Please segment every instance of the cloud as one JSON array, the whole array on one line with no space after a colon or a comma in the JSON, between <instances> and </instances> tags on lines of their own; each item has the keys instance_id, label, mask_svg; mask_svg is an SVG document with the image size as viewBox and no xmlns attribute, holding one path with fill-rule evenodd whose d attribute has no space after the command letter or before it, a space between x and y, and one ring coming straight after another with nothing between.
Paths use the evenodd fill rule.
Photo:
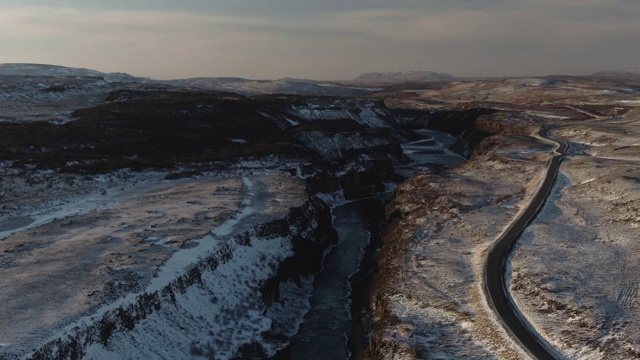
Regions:
<instances>
[{"instance_id":1,"label":"cloud","mask_svg":"<svg viewBox=\"0 0 640 360\"><path fill-rule=\"evenodd\" d=\"M205 55L210 51L231 52L235 45L261 40L262 34L241 30L248 21L253 25L260 19L236 19L223 16L182 13L172 13L164 11L104 11L98 12L68 8L38 7L30 7L0 11L0 43L9 45L26 56L36 56L46 50L49 58L57 58L60 62L71 61L72 65L83 61L89 63L96 61L104 68L116 71L109 63L128 66L133 65L144 73L149 73L146 69L160 68L160 63L176 64L192 56ZM0 61L6 61L11 54L0 54ZM137 63L126 65L127 61ZM58 50L52 49L53 43Z\"/></svg>"},{"instance_id":2,"label":"cloud","mask_svg":"<svg viewBox=\"0 0 640 360\"><path fill-rule=\"evenodd\" d=\"M24 5L1 6L0 15L0 62L19 61L46 62L95 68L105 71L126 71L158 78L215 75L221 76L345 78L365 71L426 69L465 75L491 75L540 72L590 71L589 66L623 66L639 56L632 39L640 37L640 7L632 0L568 0L561 2L549 0L463 0L454 2L433 0L420 1L404 0L393 2L370 0L336 1L298 1L216 0L181 3L158 0L148 3L150 9L133 9L124 1L113 2L119 6L96 8L77 1L67 1L67 7ZM628 57L621 60L603 53L618 48ZM271 11L260 11L270 5Z\"/></svg>"}]
</instances>

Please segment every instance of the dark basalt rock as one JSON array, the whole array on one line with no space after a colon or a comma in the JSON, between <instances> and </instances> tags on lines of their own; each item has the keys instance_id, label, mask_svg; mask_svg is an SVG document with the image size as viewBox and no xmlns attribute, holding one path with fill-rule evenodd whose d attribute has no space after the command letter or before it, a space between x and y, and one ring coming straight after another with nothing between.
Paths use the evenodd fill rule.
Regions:
<instances>
[{"instance_id":1,"label":"dark basalt rock","mask_svg":"<svg viewBox=\"0 0 640 360\"><path fill-rule=\"evenodd\" d=\"M392 160L371 162L364 171L358 171L352 170L340 178L341 189L343 189L345 198L349 200L370 197L385 191L386 187L386 183L402 181L402 177L395 174L394 166Z\"/></svg>"},{"instance_id":2,"label":"dark basalt rock","mask_svg":"<svg viewBox=\"0 0 640 360\"><path fill-rule=\"evenodd\" d=\"M266 281L260 288L265 304L270 305L280 299L279 287L280 283L292 279L299 285L300 276L316 274L321 268L324 251L331 245L337 243L338 239L337 233L333 227L330 209L325 203L313 196L304 207L293 209L286 219L263 225L258 233L262 236L282 236L290 233L294 252L293 256L284 260L278 267L277 275ZM298 229L298 233L291 233L291 229ZM315 226L311 226L311 222L315 222Z\"/></svg>"},{"instance_id":3,"label":"dark basalt rock","mask_svg":"<svg viewBox=\"0 0 640 360\"><path fill-rule=\"evenodd\" d=\"M452 109L427 112L415 110L395 109L394 112L402 124L412 129L429 129L449 133L457 136L457 141L450 148L450 149L467 158L471 158L474 148L484 139L495 131L477 122L487 115L496 113L499 110L483 107L474 107L471 105L460 106Z\"/></svg>"},{"instance_id":4,"label":"dark basalt rock","mask_svg":"<svg viewBox=\"0 0 640 360\"><path fill-rule=\"evenodd\" d=\"M191 164L230 161L274 155L307 160L311 162L346 162L363 154L378 156L401 156L400 144L405 138L404 131L382 102L340 100L334 107L346 106L341 111L357 117L359 112L358 106L374 107L388 124L387 128L373 128L350 119L298 119L299 125L288 121L292 110L317 105L318 99L292 96L250 98L230 93L157 89L153 90L123 90L110 93L105 102L94 107L75 111L72 115L76 120L58 126L45 121L24 123L0 123L0 160L10 160L17 166L32 164L42 168L58 169L70 172L99 173L122 169L169 168ZM335 147L334 153L341 153L342 158L324 158L318 147ZM335 138L338 133L342 143L315 144L316 139ZM303 136L310 133L320 134L314 137Z\"/></svg>"}]
</instances>

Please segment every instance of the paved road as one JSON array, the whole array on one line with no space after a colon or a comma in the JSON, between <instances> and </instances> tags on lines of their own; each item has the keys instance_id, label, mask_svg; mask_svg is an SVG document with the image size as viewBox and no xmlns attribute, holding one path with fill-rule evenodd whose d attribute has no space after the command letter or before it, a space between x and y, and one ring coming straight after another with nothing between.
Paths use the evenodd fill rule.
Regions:
<instances>
[{"instance_id":1,"label":"paved road","mask_svg":"<svg viewBox=\"0 0 640 360\"><path fill-rule=\"evenodd\" d=\"M546 176L541 187L529 205L521 215L509 228L496 243L489 253L485 271L485 288L490 304L501 319L503 324L512 335L531 356L538 359L555 359L559 357L554 350L533 328L512 302L505 280L506 259L523 230L535 217L541 209L551 190L561 162L567 148L567 143L549 139L558 143L557 155L553 157L548 166ZM551 128L544 128L539 131L539 135L548 139L546 134Z\"/></svg>"}]
</instances>

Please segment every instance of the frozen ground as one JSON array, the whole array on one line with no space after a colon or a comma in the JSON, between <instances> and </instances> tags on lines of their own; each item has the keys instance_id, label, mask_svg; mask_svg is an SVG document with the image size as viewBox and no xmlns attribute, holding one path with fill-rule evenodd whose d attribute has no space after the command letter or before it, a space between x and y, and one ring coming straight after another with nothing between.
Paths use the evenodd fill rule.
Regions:
<instances>
[{"instance_id":1,"label":"frozen ground","mask_svg":"<svg viewBox=\"0 0 640 360\"><path fill-rule=\"evenodd\" d=\"M564 162L552 195L537 219L525 232L512 259L513 277L511 288L518 306L545 337L572 359L631 359L640 357L640 310L638 306L638 285L640 281L640 211L638 206L640 185L640 138L638 134L639 117L631 114L616 120L603 120L561 128L554 132L559 137L582 145L587 156L571 156Z\"/></svg>"},{"instance_id":2,"label":"frozen ground","mask_svg":"<svg viewBox=\"0 0 640 360\"><path fill-rule=\"evenodd\" d=\"M381 284L374 303L379 322L375 335L375 351L386 359L527 358L502 328L485 302L481 281L486 251L535 193L552 148L529 134L541 125L561 125L553 134L570 142L573 155L565 161L549 203L523 237L511 262L511 286L516 303L541 333L571 359L638 358L640 338L638 318L638 233L639 135L638 86L565 77L452 82L441 87L403 92L385 102L416 108L487 107L502 111L487 123L520 136L501 135L484 142L473 160L450 170L419 173L400 186L389 211L397 220L381 253ZM90 358L149 358L232 357L241 344L250 344L242 354L247 358L258 347L273 355L282 339L262 342L269 329L296 331L301 317L290 309L306 309L311 277L280 283L280 301L265 309L257 283L273 275L275 263L291 253L290 241L283 237L252 236L225 241L256 224L283 216L305 196L302 181L286 175L260 173L263 163L256 163L252 173L234 167L233 173L205 175L170 181L160 172L131 173L127 171L97 176L68 175L0 164L0 337L0 357L18 357L59 334L59 329L92 328L88 323L122 321L117 309L136 307L140 292L169 289L171 303L151 311L130 331L117 332L107 344L93 343L88 354ZM22 77L0 73L0 123L45 120L58 124L70 121L72 111L101 101L108 92L124 87L103 77ZM320 99L306 107L290 106L282 120L293 125L304 118L323 120L350 119L381 130L393 125L384 121L391 113L378 110L370 100L354 100L351 107L342 108L345 100ZM200 272L199 283L176 292L182 280L163 286L203 251L219 249L226 258L209 271ZM410 157L427 162L448 157L446 163L461 161L459 157L433 147L428 139L403 147ZM357 137L344 148L365 142ZM435 145L451 139L432 137ZM154 345L151 349L138 345L143 341Z\"/></svg>"},{"instance_id":3,"label":"frozen ground","mask_svg":"<svg viewBox=\"0 0 640 360\"><path fill-rule=\"evenodd\" d=\"M532 138L511 137L494 138L494 149L473 161L436 175L427 171L417 174L398 187L395 198L387 211L402 214L402 218L387 237L387 245L382 251L383 265L383 287L376 297L378 317L387 324L378 335L378 353L389 359L422 358L454 359L459 358L526 358L520 349L512 343L486 304L481 286L486 252L504 228L524 205L537 188L551 147ZM529 149L525 154L517 152L521 148Z\"/></svg>"},{"instance_id":4,"label":"frozen ground","mask_svg":"<svg viewBox=\"0 0 640 360\"><path fill-rule=\"evenodd\" d=\"M524 233L509 264L510 288L517 306L543 336L569 359L631 359L640 357L640 316L638 308L640 211L637 205L640 180L640 111L632 108L616 109L615 90L593 97L599 104L541 108L521 108L519 116L498 114L491 121L506 123L508 132L555 124L554 136L569 142L571 154L564 161L549 200L537 219ZM481 283L487 250L529 200L537 188L552 149L540 139L502 134L485 141L471 161L443 173L419 173L399 186L388 212L399 218L385 238L387 244L381 251L382 285L374 299L376 315L380 322L374 337L375 353L385 359L412 359L425 358L446 359L469 358L523 359L528 357L504 331L486 304ZM504 82L500 86L526 87L543 85ZM579 90L586 98L596 90L585 87ZM519 90L502 95L517 97ZM552 89L555 95L569 89ZM577 118L568 119L572 111ZM597 114L618 114L612 117Z\"/></svg>"},{"instance_id":5,"label":"frozen ground","mask_svg":"<svg viewBox=\"0 0 640 360\"><path fill-rule=\"evenodd\" d=\"M56 179L55 174L35 172L29 177L18 174L5 177L2 190L4 207L0 221L0 282L2 307L0 313L0 353L9 356L23 354L54 335L56 331L82 316L94 313L103 305L111 303L124 295L161 287L180 274L180 269L196 261L198 255L215 249L215 244L253 225L284 216L290 207L301 205L305 195L302 180L275 173L240 177L221 174L213 174L179 180L165 180L163 173L143 173L134 175L127 172L84 178L67 175ZM28 181L35 178L47 181Z\"/></svg>"},{"instance_id":6,"label":"frozen ground","mask_svg":"<svg viewBox=\"0 0 640 360\"><path fill-rule=\"evenodd\" d=\"M91 106L104 100L108 93L124 87L123 83L111 83L100 77L69 77L63 78L43 76L23 76L3 75L0 71L0 102L2 106L0 110L0 122L50 121L57 124L64 123L72 120L71 115L74 110Z\"/></svg>"}]
</instances>

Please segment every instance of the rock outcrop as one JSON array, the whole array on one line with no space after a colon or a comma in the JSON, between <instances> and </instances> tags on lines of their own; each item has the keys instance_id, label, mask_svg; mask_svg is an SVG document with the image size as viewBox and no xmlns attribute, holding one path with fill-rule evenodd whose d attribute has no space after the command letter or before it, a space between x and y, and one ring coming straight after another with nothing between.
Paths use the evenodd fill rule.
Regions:
<instances>
[{"instance_id":1,"label":"rock outcrop","mask_svg":"<svg viewBox=\"0 0 640 360\"><path fill-rule=\"evenodd\" d=\"M266 358L274 355L286 346L289 336L293 335L305 311L305 295L309 290L311 276L320 269L324 251L338 239L331 225L331 216L328 206L318 199L311 197L304 206L292 208L286 217L256 226L234 237L222 247L195 263L184 273L159 290L127 297L100 314L84 321L45 345L31 355L29 359L76 359L87 355L91 357L112 356L153 358L172 357L191 358L219 356L241 358L251 353L251 358Z\"/></svg>"},{"instance_id":2,"label":"rock outcrop","mask_svg":"<svg viewBox=\"0 0 640 360\"><path fill-rule=\"evenodd\" d=\"M17 166L31 164L44 168L86 173L107 172L123 168L144 169L152 167L167 168L215 162L236 162L242 159L254 159L268 156L336 166L353 163L358 157L402 160L400 143L410 136L396 121L395 117L382 101L364 100L309 98L292 96L271 96L248 98L238 94L168 90L122 90L111 93L103 104L75 111L72 116L75 120L59 125L44 121L21 123L0 123L0 158L11 161Z\"/></svg>"}]
</instances>

